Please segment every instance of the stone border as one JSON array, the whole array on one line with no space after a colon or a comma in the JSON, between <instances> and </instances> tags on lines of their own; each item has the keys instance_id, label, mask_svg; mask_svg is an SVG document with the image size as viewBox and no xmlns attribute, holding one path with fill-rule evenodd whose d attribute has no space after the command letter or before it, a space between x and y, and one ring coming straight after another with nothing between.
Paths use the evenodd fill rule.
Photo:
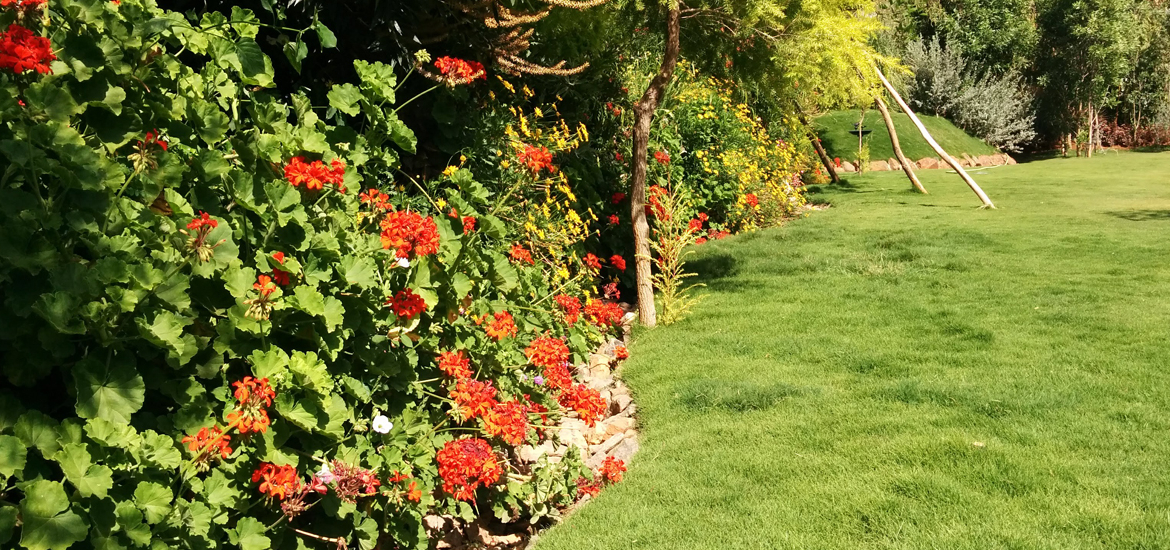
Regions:
<instances>
[{"instance_id":1,"label":"stone border","mask_svg":"<svg viewBox=\"0 0 1170 550\"><path fill-rule=\"evenodd\" d=\"M599 391L608 406L606 418L597 422L591 429L572 411L567 412L553 429L556 435L536 446L524 445L516 448L512 457L516 464L523 466L533 464L546 455L551 463L560 462L571 447L579 447L585 465L596 472L608 456L628 464L639 449L635 415L637 411L628 387L619 379L620 361L616 356L616 348L628 345L635 314L629 304L621 304L626 313L622 319L622 337L609 340L588 356L588 362L575 367L576 379ZM488 514L469 524L451 516L428 515L423 518L424 527L438 549L469 549L474 548L515 549L532 547L542 532L522 518L510 523L500 523ZM588 495L561 511L562 519L592 499Z\"/></svg>"},{"instance_id":2,"label":"stone border","mask_svg":"<svg viewBox=\"0 0 1170 550\"><path fill-rule=\"evenodd\" d=\"M964 152L960 157L955 158L962 168L1014 165L1018 163L1010 155L1003 153L973 157ZM896 159L892 158L887 160L869 161L868 171L899 171L903 169ZM916 169L921 170L950 168L947 164L937 157L927 157L914 162ZM857 166L850 162L843 161L839 170L848 173L857 172Z\"/></svg>"}]
</instances>

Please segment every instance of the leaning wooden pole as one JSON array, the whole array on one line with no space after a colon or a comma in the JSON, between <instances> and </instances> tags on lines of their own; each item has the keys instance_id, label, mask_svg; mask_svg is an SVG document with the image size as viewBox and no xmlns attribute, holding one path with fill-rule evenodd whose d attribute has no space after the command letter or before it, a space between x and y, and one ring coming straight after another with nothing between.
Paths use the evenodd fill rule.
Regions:
<instances>
[{"instance_id":1,"label":"leaning wooden pole","mask_svg":"<svg viewBox=\"0 0 1170 550\"><path fill-rule=\"evenodd\" d=\"M833 183L839 183L840 180L832 161L828 156L821 143L819 138L804 113L799 104L794 102L799 122L804 127L812 145L823 165L826 169Z\"/></svg>"},{"instance_id":2,"label":"leaning wooden pole","mask_svg":"<svg viewBox=\"0 0 1170 550\"><path fill-rule=\"evenodd\" d=\"M881 97L876 97L876 104L882 116L888 131L891 141L892 147L899 162L903 170L913 185L920 193L927 194L927 191L917 177L912 167L912 162L907 159L901 150L899 141L894 124L893 120L884 101Z\"/></svg>"},{"instance_id":3,"label":"leaning wooden pole","mask_svg":"<svg viewBox=\"0 0 1170 550\"><path fill-rule=\"evenodd\" d=\"M920 132L923 137L936 153L959 174L968 185L976 194L982 202L984 207L994 209L994 204L973 179L967 173L934 139L922 123L905 102L889 82L876 65L874 68L884 86L899 106L908 116Z\"/></svg>"}]
</instances>

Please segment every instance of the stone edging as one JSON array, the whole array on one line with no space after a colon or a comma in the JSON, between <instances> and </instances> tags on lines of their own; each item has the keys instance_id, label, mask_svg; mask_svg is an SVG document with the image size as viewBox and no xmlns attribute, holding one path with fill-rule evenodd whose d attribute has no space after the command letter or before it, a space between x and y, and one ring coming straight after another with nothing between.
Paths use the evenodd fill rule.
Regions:
<instances>
[{"instance_id":1,"label":"stone edging","mask_svg":"<svg viewBox=\"0 0 1170 550\"><path fill-rule=\"evenodd\" d=\"M976 158L964 153L959 157L955 157L960 166L965 168L1013 165L1018 164L1011 156L1004 153L998 153L991 155L981 155ZM892 158L887 160L869 161L868 171L899 171L903 169L896 159ZM914 162L916 170L934 169L943 169L950 167L940 159L935 157L927 157ZM846 161L842 161L840 171L849 173L858 171L853 163Z\"/></svg>"}]
</instances>

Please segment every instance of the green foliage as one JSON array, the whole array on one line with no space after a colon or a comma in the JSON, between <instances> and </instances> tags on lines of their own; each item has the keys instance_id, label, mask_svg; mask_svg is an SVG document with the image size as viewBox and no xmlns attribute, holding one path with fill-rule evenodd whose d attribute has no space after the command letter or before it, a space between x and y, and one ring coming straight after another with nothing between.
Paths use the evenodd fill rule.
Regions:
<instances>
[{"instance_id":1,"label":"green foliage","mask_svg":"<svg viewBox=\"0 0 1170 550\"><path fill-rule=\"evenodd\" d=\"M846 110L827 113L817 118L814 123L823 146L830 157L837 157L844 161L855 157L857 152L857 135L849 133L860 119L860 112L856 110ZM919 114L919 118L943 148L952 155L960 156L964 153L974 156L993 154L996 150L982 141L970 136L944 118ZM911 160L937 156L905 114L893 112L891 113L903 152ZM895 157L887 130L879 112L875 110L868 110L863 125L872 132L867 135L866 142L870 149L870 157L876 160L885 160Z\"/></svg>"}]
</instances>

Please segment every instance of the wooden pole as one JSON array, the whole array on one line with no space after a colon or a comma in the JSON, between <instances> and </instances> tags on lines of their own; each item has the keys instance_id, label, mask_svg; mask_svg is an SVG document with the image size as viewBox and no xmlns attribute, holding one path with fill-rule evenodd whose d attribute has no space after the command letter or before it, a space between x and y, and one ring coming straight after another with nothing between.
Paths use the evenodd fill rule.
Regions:
<instances>
[{"instance_id":1,"label":"wooden pole","mask_svg":"<svg viewBox=\"0 0 1170 550\"><path fill-rule=\"evenodd\" d=\"M805 127L811 143L822 163L826 169L833 183L839 183L840 180L832 161L828 156L821 143L818 136L805 115L799 103L794 101L794 103L799 122Z\"/></svg>"},{"instance_id":2,"label":"wooden pole","mask_svg":"<svg viewBox=\"0 0 1170 550\"><path fill-rule=\"evenodd\" d=\"M909 117L927 142L938 155L957 172L960 176L976 194L983 204L983 207L994 209L994 204L978 185L966 172L934 139L926 128L889 82L876 65L874 68L884 86L899 106Z\"/></svg>"},{"instance_id":3,"label":"wooden pole","mask_svg":"<svg viewBox=\"0 0 1170 550\"><path fill-rule=\"evenodd\" d=\"M884 101L881 97L876 97L876 104L882 116L888 131L891 141L892 147L903 170L913 185L920 193L927 194L927 191L917 177L911 166L912 162L907 159L903 154L892 118Z\"/></svg>"}]
</instances>

